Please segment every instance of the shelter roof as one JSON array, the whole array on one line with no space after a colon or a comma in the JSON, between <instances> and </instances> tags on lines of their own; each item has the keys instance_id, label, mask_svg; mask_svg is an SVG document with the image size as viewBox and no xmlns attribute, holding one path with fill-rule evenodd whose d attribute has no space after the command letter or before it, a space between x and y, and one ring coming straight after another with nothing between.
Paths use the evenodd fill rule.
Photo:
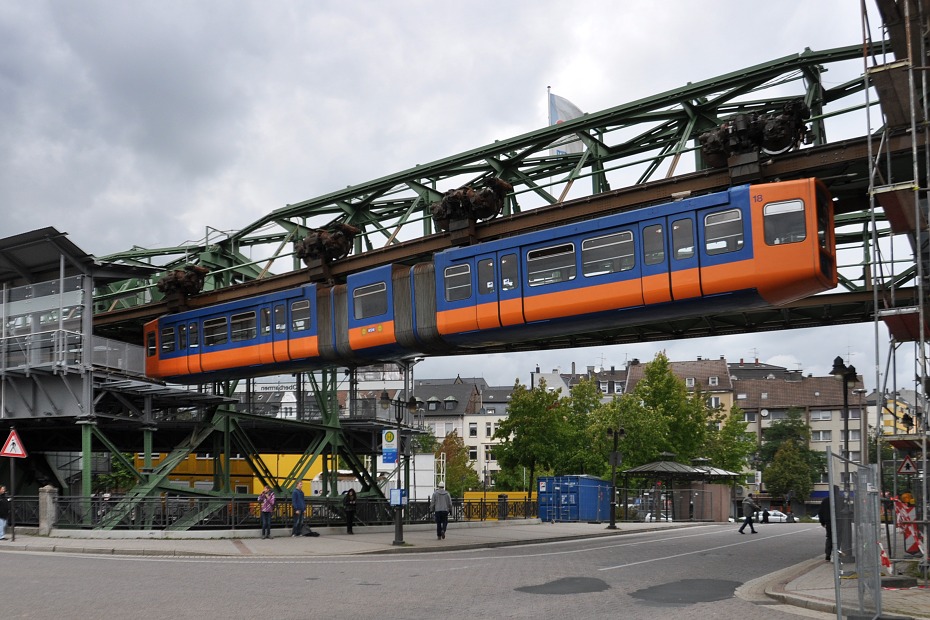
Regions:
<instances>
[{"instance_id":1,"label":"shelter roof","mask_svg":"<svg viewBox=\"0 0 930 620\"><path fill-rule=\"evenodd\" d=\"M61 276L62 257L64 257L64 276L87 275L93 277L96 285L137 277L148 277L161 269L145 266L133 266L101 261L82 250L67 238L67 234L59 231L53 227L47 227L0 239L0 282L16 287L57 279Z\"/></svg>"}]
</instances>

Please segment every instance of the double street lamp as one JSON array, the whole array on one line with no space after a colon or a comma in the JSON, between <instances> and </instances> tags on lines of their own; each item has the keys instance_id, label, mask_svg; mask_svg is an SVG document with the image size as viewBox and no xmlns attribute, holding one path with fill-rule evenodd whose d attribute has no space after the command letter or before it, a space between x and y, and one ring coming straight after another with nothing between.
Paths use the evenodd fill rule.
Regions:
<instances>
[{"instance_id":1,"label":"double street lamp","mask_svg":"<svg viewBox=\"0 0 930 620\"><path fill-rule=\"evenodd\" d=\"M849 444L849 385L858 381L855 367L851 365L847 366L843 363L842 357L836 356L831 373L835 378L842 381L843 397L843 421L844 445L843 463L844 467L843 494L842 500L835 515L838 529L837 534L838 551L842 554L842 563L855 562L852 552L852 530L853 512L850 497L850 480L849 463L850 459Z\"/></svg>"},{"instance_id":2,"label":"double street lamp","mask_svg":"<svg viewBox=\"0 0 930 620\"><path fill-rule=\"evenodd\" d=\"M609 524L606 529L617 529L616 522L617 496L616 480L617 468L621 463L622 458L618 450L618 443L625 435L625 431L622 427L616 430L612 428L608 428L607 435L613 439L613 447L609 461L612 469L611 488L610 515Z\"/></svg>"},{"instance_id":3,"label":"double street lamp","mask_svg":"<svg viewBox=\"0 0 930 620\"><path fill-rule=\"evenodd\" d=\"M843 363L842 357L837 356L834 361L831 373L835 378L842 381L843 389L843 434L844 458L848 460L850 455L849 446L849 401L848 396L850 383L855 383L857 379L857 375L855 367L851 365L847 366ZM848 486L848 480L844 483ZM848 473L848 464L846 470Z\"/></svg>"},{"instance_id":4,"label":"double street lamp","mask_svg":"<svg viewBox=\"0 0 930 620\"><path fill-rule=\"evenodd\" d=\"M403 491L401 475L401 457L402 443L401 439L402 425L405 415L405 410L415 416L418 406L416 399L412 395L407 402L399 400L392 400L385 389L380 395L379 404L382 410L386 411L393 406L396 425L397 457L396 461L397 467L397 494L394 517L395 531L395 538L392 545L404 545L403 532Z\"/></svg>"}]
</instances>

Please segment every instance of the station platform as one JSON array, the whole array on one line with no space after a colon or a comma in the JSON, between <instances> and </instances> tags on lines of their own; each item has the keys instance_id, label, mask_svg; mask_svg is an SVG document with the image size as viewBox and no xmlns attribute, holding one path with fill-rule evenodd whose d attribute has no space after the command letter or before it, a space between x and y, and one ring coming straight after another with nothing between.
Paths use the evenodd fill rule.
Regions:
<instances>
[{"instance_id":1,"label":"station platform","mask_svg":"<svg viewBox=\"0 0 930 620\"><path fill-rule=\"evenodd\" d=\"M261 539L258 530L227 530L211 532L113 531L53 530L52 536L38 536L34 528L17 527L14 542L8 529L6 540L0 542L0 552L45 552L182 557L202 556L249 557L309 557L396 553L419 553L499 547L567 540L605 537L706 526L700 523L618 523L618 530L607 530L604 523L547 523L532 519L450 524L446 539L438 541L432 524L404 525L404 545L394 545L394 526L356 527L356 534L348 535L343 528L320 528L318 537L292 537L289 530L274 529L270 540ZM835 595L832 564L825 561L818 557L760 578L744 586L783 604L835 615ZM930 588L886 589L882 591L883 618L909 618L930 620Z\"/></svg>"}]
</instances>

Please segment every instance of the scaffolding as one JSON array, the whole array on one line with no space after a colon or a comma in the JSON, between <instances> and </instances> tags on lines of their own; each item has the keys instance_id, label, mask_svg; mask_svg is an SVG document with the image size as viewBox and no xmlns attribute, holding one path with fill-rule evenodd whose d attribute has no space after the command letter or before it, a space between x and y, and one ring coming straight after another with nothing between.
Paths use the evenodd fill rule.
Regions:
<instances>
[{"instance_id":1,"label":"scaffolding","mask_svg":"<svg viewBox=\"0 0 930 620\"><path fill-rule=\"evenodd\" d=\"M930 230L927 213L930 165L927 92L928 26L930 3L926 0L876 0L881 22L882 41L872 41L870 13L864 0L860 3L864 49L881 49L879 54L864 53L864 77L867 99L876 93L882 118L879 128L873 129L873 116L868 113L870 222L866 247L871 249L864 258L875 307L874 335L877 426L876 453L880 473L879 482L887 502L907 491L918 510L915 522L922 531L924 545L914 546L902 543L900 535L889 541L893 560L912 559L919 555L924 579L927 571L927 438L928 382L927 351L928 329L926 304L930 273ZM888 148L889 140L902 137L910 141L910 157L892 158ZM909 373L912 364L914 389L898 385L898 374ZM903 458L913 459L914 471L905 471L899 466ZM887 328L887 358L882 360L883 325ZM892 234L880 243L879 238L889 227ZM883 458L883 451L891 451L890 460ZM902 294L909 289L915 294Z\"/></svg>"}]
</instances>

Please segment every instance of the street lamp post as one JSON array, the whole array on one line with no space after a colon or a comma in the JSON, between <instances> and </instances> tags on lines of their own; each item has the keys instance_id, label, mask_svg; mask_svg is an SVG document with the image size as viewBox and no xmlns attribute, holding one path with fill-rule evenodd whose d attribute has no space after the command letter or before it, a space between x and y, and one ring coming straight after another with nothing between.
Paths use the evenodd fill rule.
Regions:
<instances>
[{"instance_id":1,"label":"street lamp post","mask_svg":"<svg viewBox=\"0 0 930 620\"><path fill-rule=\"evenodd\" d=\"M405 414L405 408L412 415L416 413L417 407L417 400L411 396L408 401L392 400L385 389L381 394L379 401L380 406L384 411L393 406L396 424L397 444L397 482L396 487L398 496L394 514L395 538L392 545L404 545L403 528L403 494L401 466L401 457L402 443L401 439L402 425Z\"/></svg>"},{"instance_id":2,"label":"street lamp post","mask_svg":"<svg viewBox=\"0 0 930 620\"><path fill-rule=\"evenodd\" d=\"M846 366L841 356L836 356L831 373L835 378L842 381L843 397L843 409L844 457L843 462L844 468L843 493L842 502L836 515L836 520L838 529L837 534L838 551L842 554L842 563L854 563L855 559L852 554L852 523L853 517L850 496L849 463L849 401L848 396L850 383L857 380L856 368L852 365Z\"/></svg>"},{"instance_id":3,"label":"street lamp post","mask_svg":"<svg viewBox=\"0 0 930 620\"><path fill-rule=\"evenodd\" d=\"M616 480L617 468L621 460L620 454L618 451L618 441L625 436L625 430L621 428L615 431L613 428L608 428L607 433L613 440L613 449L610 456L610 461L612 473L611 484L610 518L607 529L617 529L616 522L617 493Z\"/></svg>"},{"instance_id":4,"label":"street lamp post","mask_svg":"<svg viewBox=\"0 0 930 620\"><path fill-rule=\"evenodd\" d=\"M831 374L837 379L842 381L843 389L843 432L844 436L843 440L844 458L848 461L849 457L849 401L848 397L849 389L849 384L856 381L857 376L855 367L851 365L847 367L843 362L842 357L837 356L834 361L833 368ZM846 474L846 479L843 487L848 489L848 463L843 467Z\"/></svg>"},{"instance_id":5,"label":"street lamp post","mask_svg":"<svg viewBox=\"0 0 930 620\"><path fill-rule=\"evenodd\" d=\"M868 438L869 427L868 420L868 416L862 405L862 396L868 391L864 388L853 389L853 393L858 396L858 401L860 421L860 462L864 465L869 465L869 450L870 448Z\"/></svg>"}]
</instances>

